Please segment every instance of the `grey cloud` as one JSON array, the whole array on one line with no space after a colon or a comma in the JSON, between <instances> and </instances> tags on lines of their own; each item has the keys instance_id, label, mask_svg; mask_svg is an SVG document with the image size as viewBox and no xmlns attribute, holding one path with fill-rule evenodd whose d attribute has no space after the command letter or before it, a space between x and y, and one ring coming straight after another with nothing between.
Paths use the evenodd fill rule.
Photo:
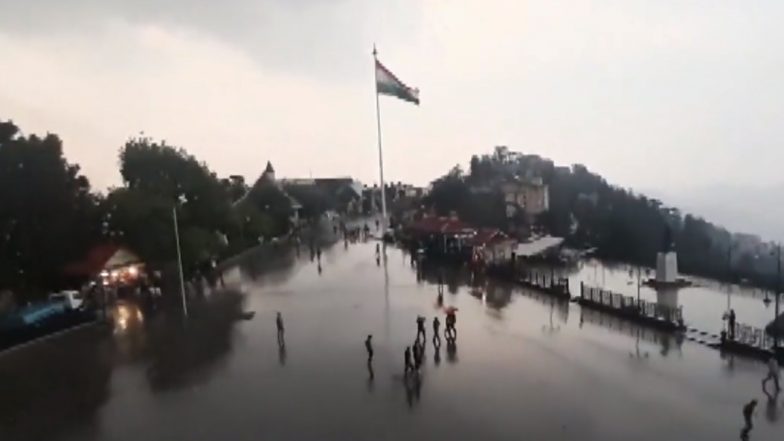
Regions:
<instances>
[{"instance_id":1,"label":"grey cloud","mask_svg":"<svg viewBox=\"0 0 784 441\"><path fill-rule=\"evenodd\" d=\"M364 0L242 0L218 2L210 0L138 0L132 1L110 0L69 0L67 4L60 0L33 0L23 1L1 0L0 32L21 35L49 35L54 32L69 33L85 33L111 21L179 27L205 34L244 51L265 69L282 71L307 76L317 75L335 80L353 78L363 73L362 64L367 62L373 40L380 32L378 27L392 17L380 16L372 1ZM399 16L408 14L416 23L417 13L416 3L412 0L385 7L384 14Z\"/></svg>"}]
</instances>

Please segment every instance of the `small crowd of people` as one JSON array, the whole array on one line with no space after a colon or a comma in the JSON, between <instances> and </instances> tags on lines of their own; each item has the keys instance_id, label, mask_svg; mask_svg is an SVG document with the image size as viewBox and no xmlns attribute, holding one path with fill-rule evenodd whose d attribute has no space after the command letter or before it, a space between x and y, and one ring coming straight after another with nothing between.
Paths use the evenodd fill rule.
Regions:
<instances>
[{"instance_id":1,"label":"small crowd of people","mask_svg":"<svg viewBox=\"0 0 784 441\"><path fill-rule=\"evenodd\" d=\"M413 345L406 347L404 351L404 375L414 374L418 374L423 363L427 338L426 331L426 317L419 315L416 319L417 332ZM456 308L450 308L446 310L446 328L444 331L444 337L450 345L454 346L457 337L456 324ZM432 321L433 334L432 343L436 350L440 349L441 345L441 334L440 330L441 322L438 317L434 317ZM367 355L367 359L368 369L372 378L373 375L372 364L374 353L372 341L372 334L369 334L364 342Z\"/></svg>"}]
</instances>

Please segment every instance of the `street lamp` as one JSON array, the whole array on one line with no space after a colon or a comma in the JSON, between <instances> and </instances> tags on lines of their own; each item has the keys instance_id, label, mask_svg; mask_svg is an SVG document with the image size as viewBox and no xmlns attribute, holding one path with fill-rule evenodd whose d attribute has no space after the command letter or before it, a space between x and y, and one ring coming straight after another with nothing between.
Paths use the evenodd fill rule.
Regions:
<instances>
[{"instance_id":1,"label":"street lamp","mask_svg":"<svg viewBox=\"0 0 784 441\"><path fill-rule=\"evenodd\" d=\"M727 253L727 273L729 278L729 282L727 285L727 314L731 309L731 297L733 277L732 276L732 251L733 247L732 240L732 236L730 236Z\"/></svg>"},{"instance_id":2,"label":"street lamp","mask_svg":"<svg viewBox=\"0 0 784 441\"><path fill-rule=\"evenodd\" d=\"M186 318L188 317L188 311L184 283L184 279L182 262L180 242L177 217L177 205L176 202L172 209L173 221L177 254L180 288L181 297L183 309L183 313ZM177 202L183 203L187 201L184 195L180 195Z\"/></svg>"},{"instance_id":3,"label":"street lamp","mask_svg":"<svg viewBox=\"0 0 784 441\"><path fill-rule=\"evenodd\" d=\"M777 242L776 247L776 256L777 254L776 263L777 271L776 284L774 293L775 297L775 308L773 324L774 346L774 350L778 348L778 330L776 325L779 314L779 296L781 284L781 244Z\"/></svg>"}]
</instances>

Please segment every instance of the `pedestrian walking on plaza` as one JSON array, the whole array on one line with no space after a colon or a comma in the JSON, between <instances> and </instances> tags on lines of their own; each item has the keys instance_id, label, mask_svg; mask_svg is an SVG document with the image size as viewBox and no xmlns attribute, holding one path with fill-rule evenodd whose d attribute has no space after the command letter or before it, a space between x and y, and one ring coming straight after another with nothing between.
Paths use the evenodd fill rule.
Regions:
<instances>
[{"instance_id":1,"label":"pedestrian walking on plaza","mask_svg":"<svg viewBox=\"0 0 784 441\"><path fill-rule=\"evenodd\" d=\"M417 338L416 336L417 341L419 341L419 337L421 334L422 338L422 341L423 345L426 340L426 336L425 325L426 318L423 316L417 316L416 322L417 324Z\"/></svg>"},{"instance_id":2,"label":"pedestrian walking on plaza","mask_svg":"<svg viewBox=\"0 0 784 441\"><path fill-rule=\"evenodd\" d=\"M415 340L413 348L414 367L416 372L419 372L421 365L422 365L424 348L422 344L417 340Z\"/></svg>"},{"instance_id":3,"label":"pedestrian walking on plaza","mask_svg":"<svg viewBox=\"0 0 784 441\"><path fill-rule=\"evenodd\" d=\"M414 370L411 358L411 349L410 347L406 347L404 354L404 361L405 365L404 374L407 375L409 371L413 371Z\"/></svg>"},{"instance_id":4,"label":"pedestrian walking on plaza","mask_svg":"<svg viewBox=\"0 0 784 441\"><path fill-rule=\"evenodd\" d=\"M438 318L439 317L434 317L432 324L433 328L433 342L434 346L439 347L440 347L441 342L440 335L440 322Z\"/></svg>"},{"instance_id":5,"label":"pedestrian walking on plaza","mask_svg":"<svg viewBox=\"0 0 784 441\"><path fill-rule=\"evenodd\" d=\"M730 310L728 318L728 332L730 340L735 340L735 333L736 315L734 309L730 309Z\"/></svg>"},{"instance_id":6,"label":"pedestrian walking on plaza","mask_svg":"<svg viewBox=\"0 0 784 441\"><path fill-rule=\"evenodd\" d=\"M285 345L284 336L284 326L282 316L280 312L277 312L276 320L277 332L277 337L278 343L281 347Z\"/></svg>"},{"instance_id":7,"label":"pedestrian walking on plaza","mask_svg":"<svg viewBox=\"0 0 784 441\"><path fill-rule=\"evenodd\" d=\"M372 340L372 334L368 335L365 341L365 345L368 357L367 361L371 364L373 357L374 353L371 340Z\"/></svg>"},{"instance_id":8,"label":"pedestrian walking on plaza","mask_svg":"<svg viewBox=\"0 0 784 441\"><path fill-rule=\"evenodd\" d=\"M456 327L455 329L456 319L455 311L454 307L447 310L445 335L447 339L452 339L453 341L456 337Z\"/></svg>"},{"instance_id":9,"label":"pedestrian walking on plaza","mask_svg":"<svg viewBox=\"0 0 784 441\"><path fill-rule=\"evenodd\" d=\"M773 380L775 388L776 393L780 392L779 365L776 359L775 355L770 357L768 364L768 372L767 377L763 380L762 385L764 391L765 385L768 381Z\"/></svg>"},{"instance_id":10,"label":"pedestrian walking on plaza","mask_svg":"<svg viewBox=\"0 0 784 441\"><path fill-rule=\"evenodd\" d=\"M753 427L752 420L753 415L757 405L757 400L753 399L743 407L743 414L745 425L741 432L741 439L747 440L749 433Z\"/></svg>"}]
</instances>

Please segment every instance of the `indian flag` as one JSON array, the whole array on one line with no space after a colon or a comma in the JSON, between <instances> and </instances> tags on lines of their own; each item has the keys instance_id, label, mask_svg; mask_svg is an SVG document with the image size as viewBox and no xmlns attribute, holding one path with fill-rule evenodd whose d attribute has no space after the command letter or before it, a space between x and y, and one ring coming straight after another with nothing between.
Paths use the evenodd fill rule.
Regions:
<instances>
[{"instance_id":1,"label":"indian flag","mask_svg":"<svg viewBox=\"0 0 784 441\"><path fill-rule=\"evenodd\" d=\"M376 59L375 68L376 83L377 93L387 95L394 96L405 101L408 101L419 105L419 89L408 87Z\"/></svg>"}]
</instances>

